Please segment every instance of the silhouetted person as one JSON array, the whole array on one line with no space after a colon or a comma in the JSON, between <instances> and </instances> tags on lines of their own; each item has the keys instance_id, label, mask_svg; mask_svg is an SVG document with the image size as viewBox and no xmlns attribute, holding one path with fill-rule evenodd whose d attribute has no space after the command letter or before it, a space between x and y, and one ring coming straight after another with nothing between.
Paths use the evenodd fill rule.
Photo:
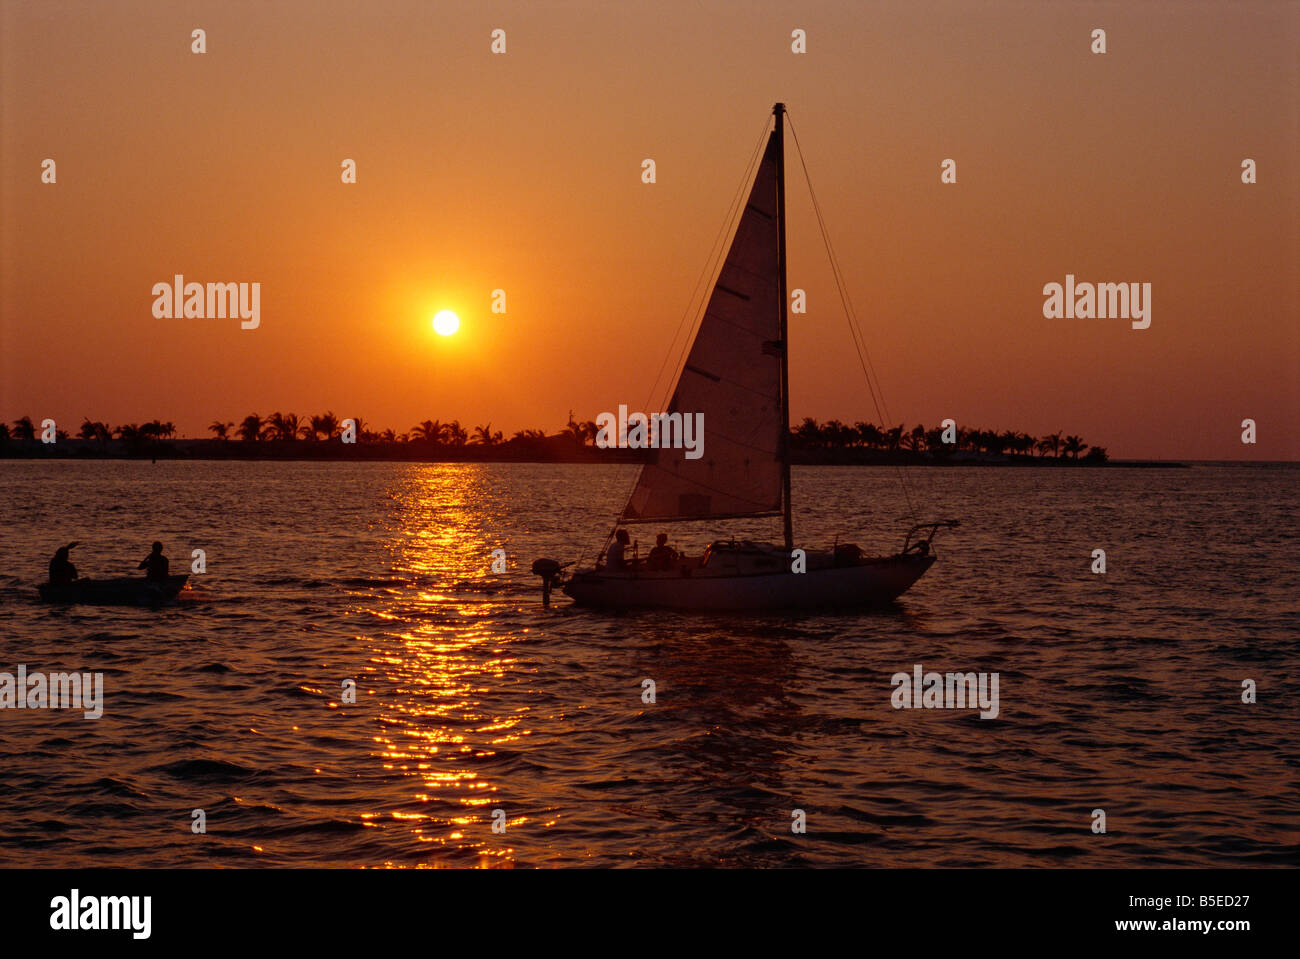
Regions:
<instances>
[{"instance_id":1,"label":"silhouetted person","mask_svg":"<svg viewBox=\"0 0 1300 959\"><path fill-rule=\"evenodd\" d=\"M605 567L623 570L629 568L629 562L626 556L626 550L631 538L626 529L619 529L616 533L615 542L607 549Z\"/></svg>"},{"instance_id":2,"label":"silhouetted person","mask_svg":"<svg viewBox=\"0 0 1300 959\"><path fill-rule=\"evenodd\" d=\"M662 532L657 534L655 547L651 549L646 562L647 568L654 570L670 570L677 557L677 552L667 545L668 534Z\"/></svg>"},{"instance_id":3,"label":"silhouetted person","mask_svg":"<svg viewBox=\"0 0 1300 959\"><path fill-rule=\"evenodd\" d=\"M165 580L168 576L169 562L162 553L163 543L156 541L152 545L152 552L138 565L137 569L145 569L147 580Z\"/></svg>"},{"instance_id":4,"label":"silhouetted person","mask_svg":"<svg viewBox=\"0 0 1300 959\"><path fill-rule=\"evenodd\" d=\"M76 546L78 542L74 541L66 546L59 547L50 562L49 567L49 582L53 585L68 585L79 577L75 567L71 562L69 556L70 549Z\"/></svg>"}]
</instances>

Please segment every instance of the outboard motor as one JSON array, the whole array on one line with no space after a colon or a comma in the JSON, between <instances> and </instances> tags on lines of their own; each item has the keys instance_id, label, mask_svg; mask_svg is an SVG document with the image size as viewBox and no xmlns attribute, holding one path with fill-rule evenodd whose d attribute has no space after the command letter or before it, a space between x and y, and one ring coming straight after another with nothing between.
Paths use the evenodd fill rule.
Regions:
<instances>
[{"instance_id":1,"label":"outboard motor","mask_svg":"<svg viewBox=\"0 0 1300 959\"><path fill-rule=\"evenodd\" d=\"M532 564L531 571L542 578L543 601L544 605L549 606L551 590L562 583L564 577L563 570L572 564L562 564L555 560L547 558L538 558Z\"/></svg>"}]
</instances>

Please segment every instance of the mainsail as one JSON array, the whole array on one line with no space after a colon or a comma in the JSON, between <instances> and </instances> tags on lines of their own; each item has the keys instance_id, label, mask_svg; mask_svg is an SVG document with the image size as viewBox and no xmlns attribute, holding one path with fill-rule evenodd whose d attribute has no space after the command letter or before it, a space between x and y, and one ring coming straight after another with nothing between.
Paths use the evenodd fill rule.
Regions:
<instances>
[{"instance_id":1,"label":"mainsail","mask_svg":"<svg viewBox=\"0 0 1300 959\"><path fill-rule=\"evenodd\" d=\"M783 482L782 331L783 313L778 244L780 236L778 174L782 144L776 131L770 137L753 186L667 411L684 415L703 413L703 456L690 460L680 448L658 448L644 466L621 519L624 523L767 515L782 511Z\"/></svg>"}]
</instances>

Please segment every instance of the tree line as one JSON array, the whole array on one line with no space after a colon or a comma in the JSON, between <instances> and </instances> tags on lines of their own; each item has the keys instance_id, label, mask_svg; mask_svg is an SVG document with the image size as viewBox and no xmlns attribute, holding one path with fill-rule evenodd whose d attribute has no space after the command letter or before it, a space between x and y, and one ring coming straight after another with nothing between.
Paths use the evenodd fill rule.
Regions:
<instances>
[{"instance_id":1,"label":"tree line","mask_svg":"<svg viewBox=\"0 0 1300 959\"><path fill-rule=\"evenodd\" d=\"M219 441L268 442L316 441L337 439L343 433L343 420L331 412L307 417L276 412L264 418L253 412L238 422L216 420L207 428ZM418 443L433 446L459 448L470 445L493 446L508 442L501 430L493 430L490 422L468 429L455 419L446 422L425 419L404 432L392 429L374 430L360 417L352 417L357 441L363 443ZM594 422L580 423L571 419L559 434L548 434L542 429L524 429L515 432L509 441L544 440L555 436L572 438L581 445L595 445L596 428Z\"/></svg>"},{"instance_id":2,"label":"tree line","mask_svg":"<svg viewBox=\"0 0 1300 959\"><path fill-rule=\"evenodd\" d=\"M1106 461L1107 453L1104 447L1088 445L1079 435L1068 435L1061 431L1039 437L1023 432L953 426L947 430L941 427L928 428L919 424L908 430L904 423L886 430L872 423L860 422L850 425L832 419L822 424L813 418L806 418L791 430L791 441L797 449L859 449L889 451L927 452L939 455L949 455L958 451L995 456L1012 455L1078 459L1086 452L1085 460Z\"/></svg>"},{"instance_id":3,"label":"tree line","mask_svg":"<svg viewBox=\"0 0 1300 959\"><path fill-rule=\"evenodd\" d=\"M923 454L938 458L961 452L995 457L1012 456L1106 462L1106 448L1087 444L1080 436L1058 432L1037 437L1023 432L961 427L928 427L918 424L909 429L903 423L888 429L864 421L850 425L834 419L822 423L810 416L789 431L792 450L831 451L855 450ZM374 430L361 417L351 417L358 443L415 444L426 447L456 449L472 446L526 445L565 439L578 446L595 446L599 429L594 421L575 421L571 413L566 426L554 435L539 429L519 429L507 440L501 430L493 430L490 422L467 429L457 420L443 421L426 419L401 432L392 429ZM270 443L320 442L339 438L344 430L344 420L330 412L308 416L277 412L265 417L253 412L238 421L215 420L207 427L217 442ZM131 448L175 437L175 423L157 420L113 426L85 418L75 438L105 444L116 438ZM9 424L0 423L0 440L35 440L41 429L26 415ZM57 430L58 439L69 439L67 431Z\"/></svg>"},{"instance_id":4,"label":"tree line","mask_svg":"<svg viewBox=\"0 0 1300 959\"><path fill-rule=\"evenodd\" d=\"M100 421L93 421L87 418L83 422L76 438L89 441L98 441L105 444L114 439L130 443L141 440L165 440L174 437L177 431L174 423L155 420L142 424L124 424L114 427ZM0 422L0 441L11 440L35 441L41 429L28 415L13 421L12 429L8 424ZM60 440L71 438L66 430L56 428L56 437Z\"/></svg>"},{"instance_id":5,"label":"tree line","mask_svg":"<svg viewBox=\"0 0 1300 959\"><path fill-rule=\"evenodd\" d=\"M344 432L344 419L330 412L311 416L276 412L266 417L252 412L239 421L213 421L207 428L216 441L268 442L325 441L339 438ZM445 422L427 419L402 432L392 429L374 430L360 417L352 417L357 442L365 443L417 443L443 447L460 448L468 445L495 446L508 442L502 431L492 429L490 422L467 429L456 419ZM85 418L75 436L79 440L107 443L116 439L129 444L151 440L161 441L175 438L177 429L174 423L156 420L115 426ZM557 434L548 434L542 429L524 429L515 432L510 441L521 441L569 438L581 445L595 445L597 430L595 421L577 422L570 417L568 424ZM42 431L30 416L23 416L9 424L0 422L0 440L35 441ZM58 440L72 438L67 430L56 429Z\"/></svg>"}]
</instances>

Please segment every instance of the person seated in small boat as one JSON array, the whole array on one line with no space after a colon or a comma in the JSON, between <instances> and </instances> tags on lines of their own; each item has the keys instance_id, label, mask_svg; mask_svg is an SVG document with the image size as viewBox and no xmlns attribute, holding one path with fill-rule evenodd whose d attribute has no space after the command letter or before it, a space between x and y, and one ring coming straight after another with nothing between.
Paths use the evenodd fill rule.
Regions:
<instances>
[{"instance_id":1,"label":"person seated in small boat","mask_svg":"<svg viewBox=\"0 0 1300 959\"><path fill-rule=\"evenodd\" d=\"M616 533L614 542L606 552L605 567L610 569L627 570L631 565L626 555L626 551L630 541L630 536L626 529L619 529Z\"/></svg>"},{"instance_id":2,"label":"person seated in small boat","mask_svg":"<svg viewBox=\"0 0 1300 959\"><path fill-rule=\"evenodd\" d=\"M75 541L65 546L59 547L50 562L49 567L49 581L51 585L68 585L79 577L75 567L71 562L69 556L70 549L77 546Z\"/></svg>"},{"instance_id":3,"label":"person seated in small boat","mask_svg":"<svg viewBox=\"0 0 1300 959\"><path fill-rule=\"evenodd\" d=\"M677 552L667 545L668 533L660 532L656 538L656 545L651 549L646 562L647 569L665 571L671 569L678 558Z\"/></svg>"},{"instance_id":4,"label":"person seated in small boat","mask_svg":"<svg viewBox=\"0 0 1300 959\"><path fill-rule=\"evenodd\" d=\"M162 553L163 543L156 541L152 545L152 552L141 562L136 569L146 569L146 580L164 580L168 578L169 564L167 559Z\"/></svg>"}]
</instances>

